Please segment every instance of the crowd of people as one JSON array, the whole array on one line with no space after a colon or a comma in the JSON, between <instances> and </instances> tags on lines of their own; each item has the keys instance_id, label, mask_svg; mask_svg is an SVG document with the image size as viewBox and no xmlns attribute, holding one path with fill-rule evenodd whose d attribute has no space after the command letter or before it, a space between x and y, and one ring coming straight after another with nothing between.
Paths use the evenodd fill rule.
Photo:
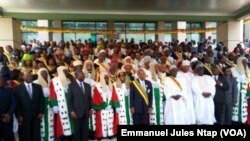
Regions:
<instances>
[{"instance_id":1,"label":"crowd of people","mask_svg":"<svg viewBox=\"0 0 250 141\"><path fill-rule=\"evenodd\" d=\"M83 44L80 40L67 42L61 41L57 43L52 41L42 44L35 40L23 45L21 49L14 48L9 45L5 47L0 47L0 112L1 116L0 123L0 140L9 141L19 140L24 141L52 141L56 140L65 141L84 141L90 139L98 139L116 137L118 125L213 125L250 124L250 104L248 100L250 93L249 49L243 45L239 43L231 53L223 43L211 43L210 38L197 43L198 47L193 46L194 42L180 42L176 40L168 44L151 40L137 44L132 40L118 40L104 41L101 37L96 44L87 39Z\"/></svg>"}]
</instances>

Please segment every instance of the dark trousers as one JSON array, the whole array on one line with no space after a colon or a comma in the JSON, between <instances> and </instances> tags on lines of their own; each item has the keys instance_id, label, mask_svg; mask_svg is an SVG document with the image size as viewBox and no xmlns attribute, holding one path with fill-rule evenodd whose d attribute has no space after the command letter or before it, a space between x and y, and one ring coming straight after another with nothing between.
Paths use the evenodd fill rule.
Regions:
<instances>
[{"instance_id":1,"label":"dark trousers","mask_svg":"<svg viewBox=\"0 0 250 141\"><path fill-rule=\"evenodd\" d=\"M150 114L146 113L141 114L135 113L133 115L133 124L136 125L149 125L149 115Z\"/></svg>"},{"instance_id":2,"label":"dark trousers","mask_svg":"<svg viewBox=\"0 0 250 141\"><path fill-rule=\"evenodd\" d=\"M73 141L73 136L72 135L70 136L64 136L60 137L60 140L58 141Z\"/></svg>"},{"instance_id":3,"label":"dark trousers","mask_svg":"<svg viewBox=\"0 0 250 141\"><path fill-rule=\"evenodd\" d=\"M232 104L230 103L215 103L215 116L217 123L217 124L222 125L230 125L232 124L231 120L232 122Z\"/></svg>"},{"instance_id":4,"label":"dark trousers","mask_svg":"<svg viewBox=\"0 0 250 141\"><path fill-rule=\"evenodd\" d=\"M88 136L89 120L88 116L82 116L84 117L75 119L75 133L73 137L73 141L88 141Z\"/></svg>"},{"instance_id":5,"label":"dark trousers","mask_svg":"<svg viewBox=\"0 0 250 141\"><path fill-rule=\"evenodd\" d=\"M2 122L2 119L0 119L1 120L0 123L0 141L3 139L3 141L14 141L13 124L13 121L12 120L8 123L6 123Z\"/></svg>"},{"instance_id":6,"label":"dark trousers","mask_svg":"<svg viewBox=\"0 0 250 141\"><path fill-rule=\"evenodd\" d=\"M34 118L31 118L31 120L25 120L24 118L23 125L19 126L20 127L19 129L19 133L20 141L41 141L40 132L40 126L41 120L36 117L32 117Z\"/></svg>"}]
</instances>

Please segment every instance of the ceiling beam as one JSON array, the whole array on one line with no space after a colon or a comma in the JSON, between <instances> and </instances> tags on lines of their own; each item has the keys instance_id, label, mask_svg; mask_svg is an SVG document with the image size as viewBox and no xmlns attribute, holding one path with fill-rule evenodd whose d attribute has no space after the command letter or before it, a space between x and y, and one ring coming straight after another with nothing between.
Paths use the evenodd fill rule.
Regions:
<instances>
[{"instance_id":1,"label":"ceiling beam","mask_svg":"<svg viewBox=\"0 0 250 141\"><path fill-rule=\"evenodd\" d=\"M246 18L244 17L250 14L250 5L249 5L247 6L245 7L247 8L244 8L233 17L237 20L244 18Z\"/></svg>"},{"instance_id":2,"label":"ceiling beam","mask_svg":"<svg viewBox=\"0 0 250 141\"><path fill-rule=\"evenodd\" d=\"M3 16L10 17L22 20L35 20L39 19L58 20L68 20L95 21L105 21L109 20L122 21L169 21L200 21L198 22L207 21L226 21L234 19L234 17L232 16L205 16L175 15L126 15L122 14L122 15L102 14L78 14L58 13L19 13L9 12L5 12L4 11Z\"/></svg>"}]
</instances>

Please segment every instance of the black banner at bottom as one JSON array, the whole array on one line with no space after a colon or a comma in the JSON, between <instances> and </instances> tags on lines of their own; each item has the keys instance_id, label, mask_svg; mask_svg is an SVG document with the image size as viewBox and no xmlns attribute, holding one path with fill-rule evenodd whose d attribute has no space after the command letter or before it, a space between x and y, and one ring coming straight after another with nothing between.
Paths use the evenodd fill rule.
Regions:
<instances>
[{"instance_id":1,"label":"black banner at bottom","mask_svg":"<svg viewBox=\"0 0 250 141\"><path fill-rule=\"evenodd\" d=\"M249 141L250 139L250 126L244 125L240 126L226 125L228 126L210 125L212 126L206 125L192 125L188 126L180 125L163 125L158 125L160 126L154 125L147 126L145 125L135 125L129 126L121 125L118 127L118 131L117 140L120 141L132 139L146 138L155 140L172 139L184 138L185 136L185 139L193 139L197 138L198 139L202 139L202 141L207 140L213 141L214 140L220 140L231 139L239 141Z\"/></svg>"}]
</instances>

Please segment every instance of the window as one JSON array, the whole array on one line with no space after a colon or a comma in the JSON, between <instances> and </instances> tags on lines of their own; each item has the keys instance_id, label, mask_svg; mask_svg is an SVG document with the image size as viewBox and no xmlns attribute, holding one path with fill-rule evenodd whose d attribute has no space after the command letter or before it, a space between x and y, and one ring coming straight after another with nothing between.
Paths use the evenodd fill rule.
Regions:
<instances>
[{"instance_id":1,"label":"window","mask_svg":"<svg viewBox=\"0 0 250 141\"><path fill-rule=\"evenodd\" d=\"M165 25L165 29L163 30L172 30L172 23L166 22Z\"/></svg>"},{"instance_id":2,"label":"window","mask_svg":"<svg viewBox=\"0 0 250 141\"><path fill-rule=\"evenodd\" d=\"M164 42L171 42L172 40L172 34L160 34L159 36L163 43ZM164 27L163 29L158 29L161 30L172 30L172 23L170 22L165 22Z\"/></svg>"},{"instance_id":3,"label":"window","mask_svg":"<svg viewBox=\"0 0 250 141\"><path fill-rule=\"evenodd\" d=\"M216 28L217 26L217 22L211 22L211 26L210 24L211 27L208 28ZM213 38L211 39L217 39L217 33L215 32L213 32L211 37Z\"/></svg>"},{"instance_id":4,"label":"window","mask_svg":"<svg viewBox=\"0 0 250 141\"><path fill-rule=\"evenodd\" d=\"M139 31L152 30L152 31L156 30L156 24L153 22L115 22L114 24L114 28L117 32L121 31L123 32L116 34L117 38L122 39L128 39L129 42L132 39L130 38L134 38L135 43L146 42L151 39L154 40L155 40L155 34L147 34L141 33L143 34L139 34L127 33L130 31Z\"/></svg>"},{"instance_id":5,"label":"window","mask_svg":"<svg viewBox=\"0 0 250 141\"><path fill-rule=\"evenodd\" d=\"M63 21L62 23L62 27L66 29L71 29L88 30L107 30L107 22L84 22L78 21L80 22L68 21ZM79 33L73 32L71 33L63 33L63 37L64 41L76 40L81 39L82 42L85 42L83 41L93 37L94 36L98 36L90 33ZM107 39L107 35L97 35L103 37L104 37L105 41Z\"/></svg>"},{"instance_id":6,"label":"window","mask_svg":"<svg viewBox=\"0 0 250 141\"><path fill-rule=\"evenodd\" d=\"M26 30L22 30L22 41L28 44L28 42L29 44L31 40L39 38L38 37L38 33L36 32ZM37 25L37 21L21 21L21 25L24 26L29 26L33 27L31 26L36 27Z\"/></svg>"},{"instance_id":7,"label":"window","mask_svg":"<svg viewBox=\"0 0 250 141\"><path fill-rule=\"evenodd\" d=\"M197 33L193 32L194 33L187 33L187 39L188 41L195 40L197 42L201 40L201 33ZM186 27L186 29L201 29L202 28L202 24L198 22L199 23L193 23L187 22Z\"/></svg>"}]
</instances>

